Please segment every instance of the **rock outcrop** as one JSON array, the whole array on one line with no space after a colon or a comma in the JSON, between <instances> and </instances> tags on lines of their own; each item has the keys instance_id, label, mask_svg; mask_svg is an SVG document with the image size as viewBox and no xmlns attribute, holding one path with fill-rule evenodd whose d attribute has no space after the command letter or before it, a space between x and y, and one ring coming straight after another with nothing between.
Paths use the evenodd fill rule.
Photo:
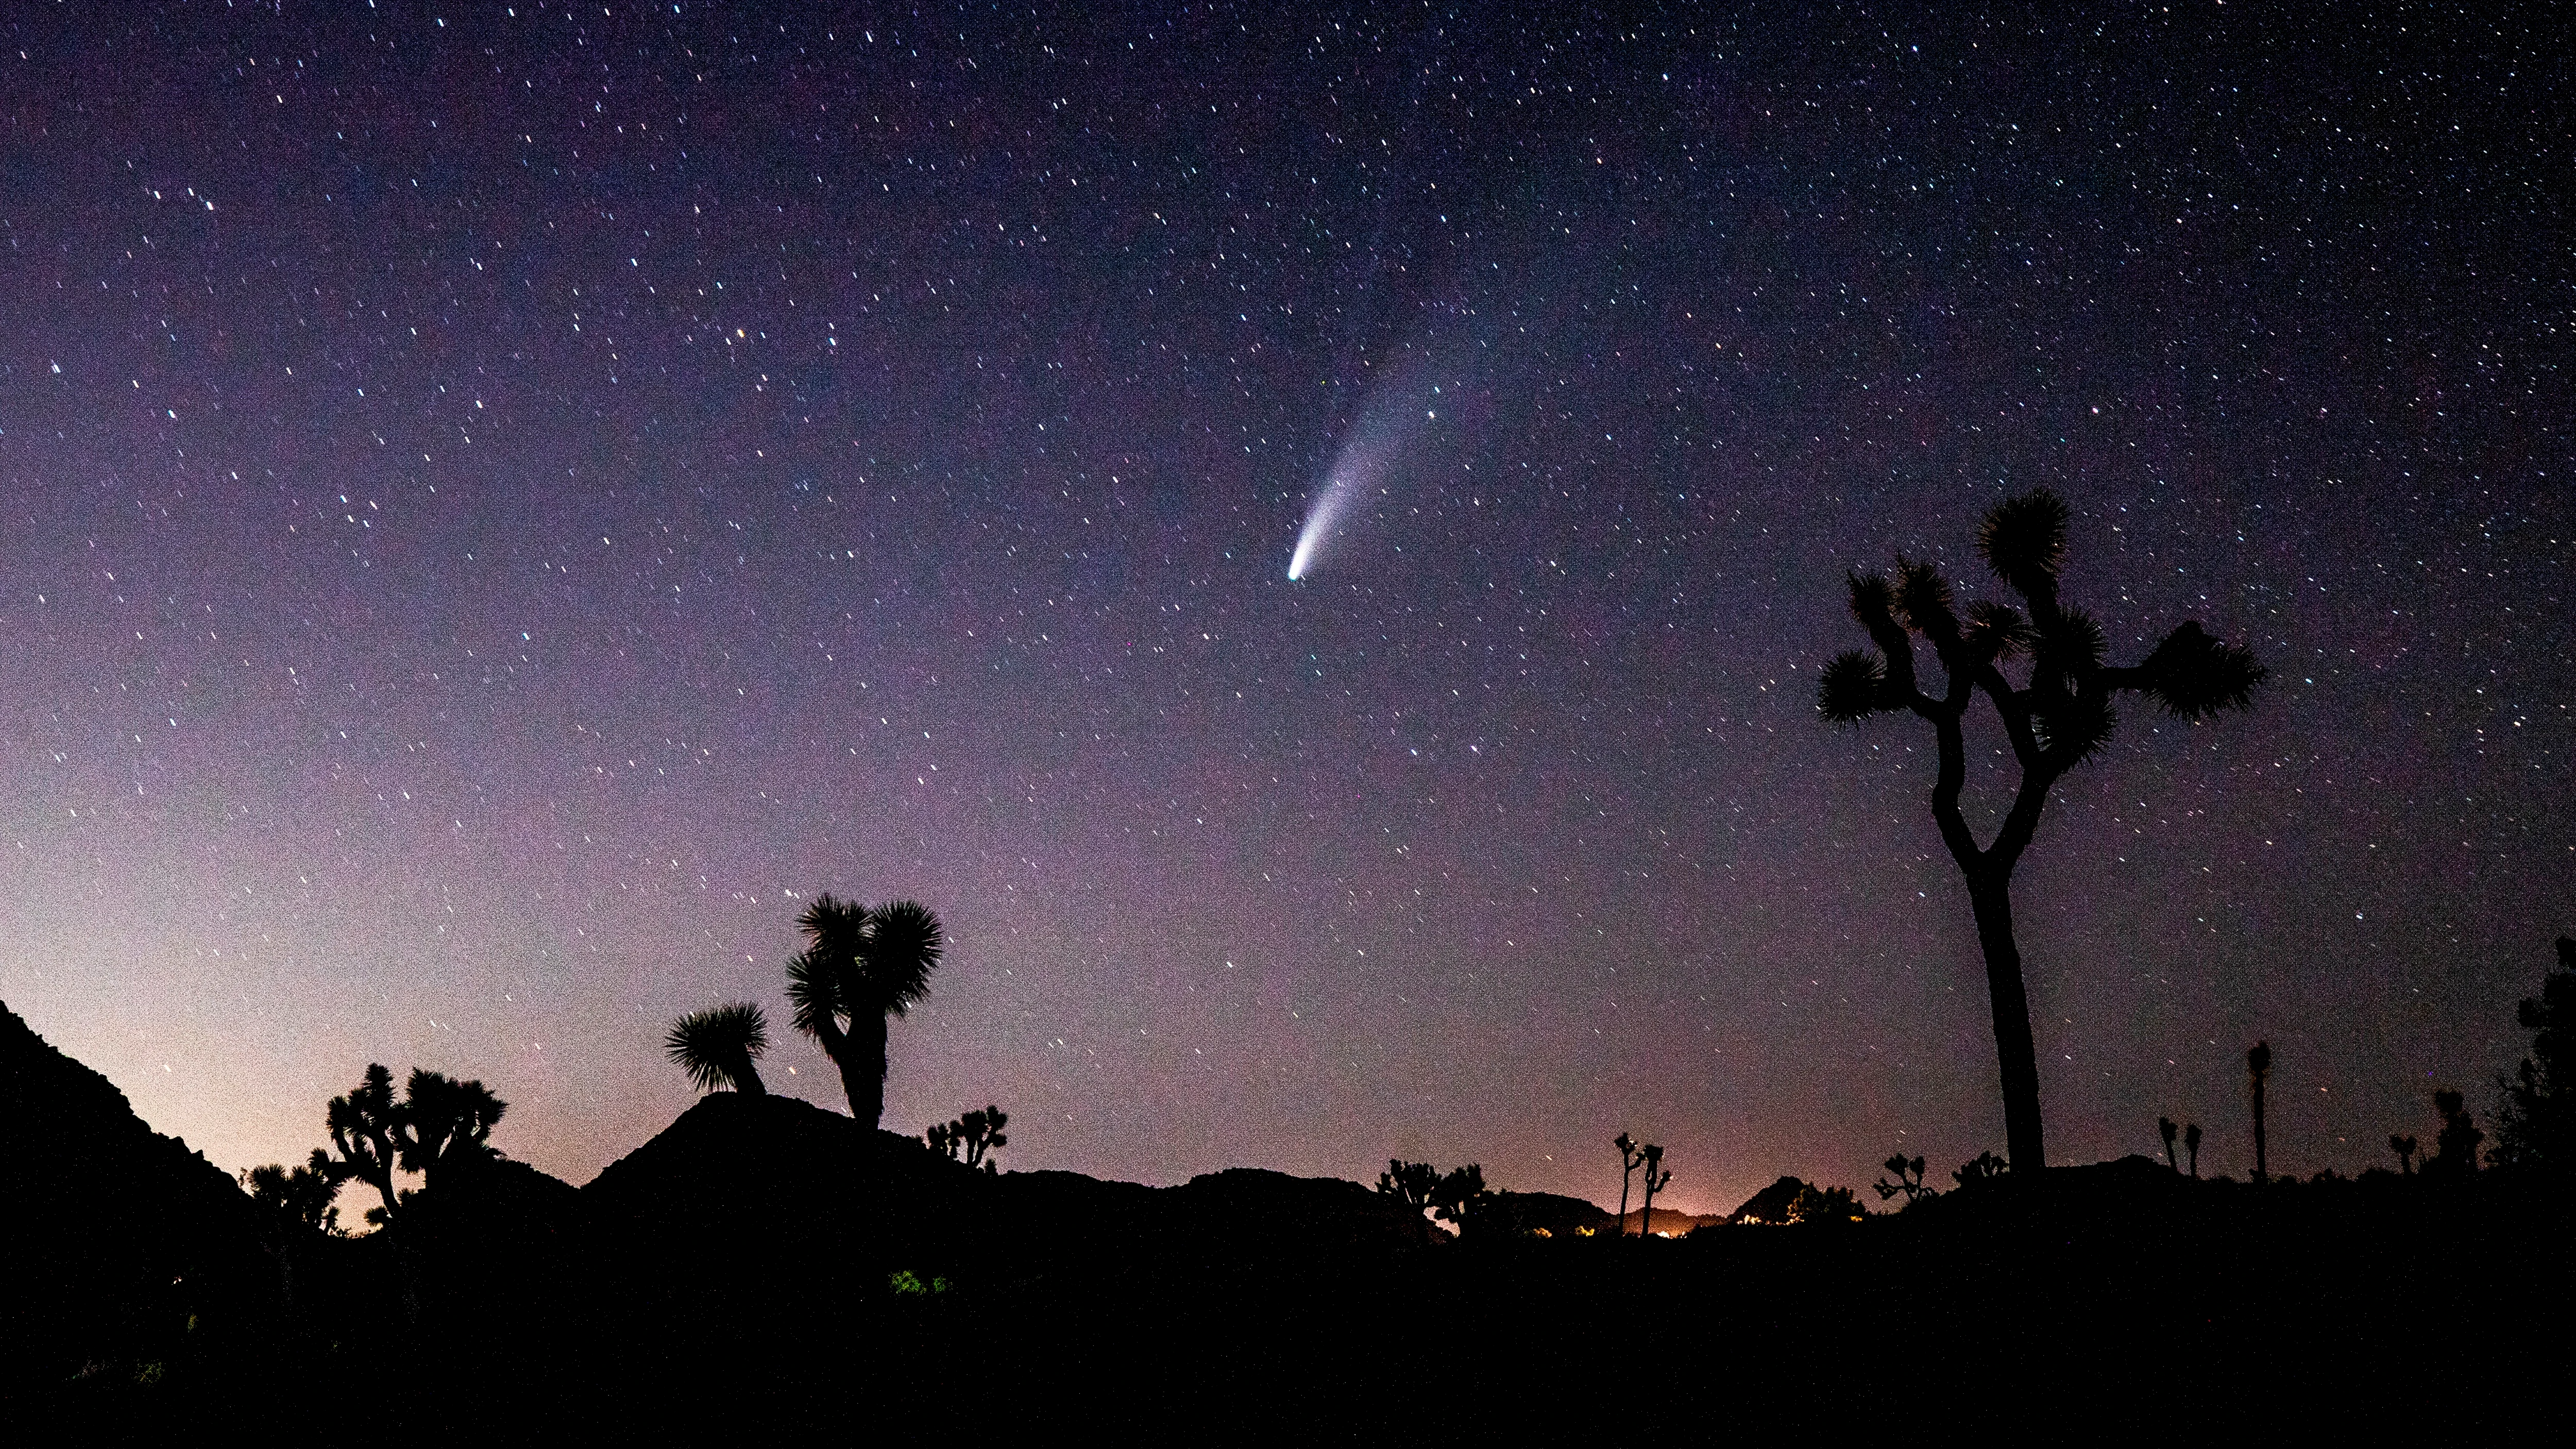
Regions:
<instances>
[{"instance_id":1,"label":"rock outcrop","mask_svg":"<svg viewBox=\"0 0 2576 1449\"><path fill-rule=\"evenodd\" d=\"M236 1317L264 1299L274 1275L261 1248L253 1204L233 1179L180 1140L154 1132L107 1078L58 1051L0 1004L0 1215L5 1215L8 1248L0 1260L0 1387L54 1385L83 1374L151 1378L191 1334L206 1330L209 1318Z\"/></svg>"}]
</instances>

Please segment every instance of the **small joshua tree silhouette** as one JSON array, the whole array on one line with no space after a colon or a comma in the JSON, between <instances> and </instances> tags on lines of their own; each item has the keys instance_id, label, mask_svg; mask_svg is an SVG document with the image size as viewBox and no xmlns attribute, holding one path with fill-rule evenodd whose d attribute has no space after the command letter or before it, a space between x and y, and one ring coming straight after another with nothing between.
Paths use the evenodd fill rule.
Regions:
<instances>
[{"instance_id":1,"label":"small joshua tree silhouette","mask_svg":"<svg viewBox=\"0 0 2576 1449\"><path fill-rule=\"evenodd\" d=\"M1416 1210L1427 1210L1435 1206L1441 1183L1441 1173L1429 1162L1412 1162L1390 1159L1387 1170L1381 1174L1375 1187L1379 1194L1393 1197Z\"/></svg>"},{"instance_id":2,"label":"small joshua tree silhouette","mask_svg":"<svg viewBox=\"0 0 2576 1449\"><path fill-rule=\"evenodd\" d=\"M2167 1158L2169 1169L2179 1172L2180 1168L2176 1155L2177 1124L2169 1118L2159 1117L2158 1128L2164 1153Z\"/></svg>"},{"instance_id":3,"label":"small joshua tree silhouette","mask_svg":"<svg viewBox=\"0 0 2576 1449\"><path fill-rule=\"evenodd\" d=\"M341 1183L328 1152L314 1148L307 1163L290 1169L282 1164L270 1164L243 1171L238 1178L274 1226L339 1237L334 1199Z\"/></svg>"},{"instance_id":4,"label":"small joshua tree silhouette","mask_svg":"<svg viewBox=\"0 0 2576 1449\"><path fill-rule=\"evenodd\" d=\"M1790 1223L1806 1225L1845 1225L1866 1220L1868 1215L1851 1189L1844 1187L1820 1188L1806 1184L1792 1201L1788 1215Z\"/></svg>"},{"instance_id":5,"label":"small joshua tree silhouette","mask_svg":"<svg viewBox=\"0 0 2576 1449\"><path fill-rule=\"evenodd\" d=\"M769 1045L766 1017L757 1003L739 1002L692 1012L674 1020L665 1038L666 1055L690 1074L693 1083L703 1091L727 1086L740 1095L766 1095L765 1087L753 1063Z\"/></svg>"},{"instance_id":6,"label":"small joshua tree silhouette","mask_svg":"<svg viewBox=\"0 0 2576 1449\"><path fill-rule=\"evenodd\" d=\"M2400 1159L2402 1175L2412 1177L2415 1171L2414 1159L2418 1149L2418 1139L2410 1134L2392 1134L2388 1140L2389 1147Z\"/></svg>"},{"instance_id":7,"label":"small joshua tree silhouette","mask_svg":"<svg viewBox=\"0 0 2576 1449\"><path fill-rule=\"evenodd\" d=\"M1482 1177L1481 1164L1468 1164L1443 1175L1433 1193L1433 1211L1435 1217L1452 1225L1463 1237L1478 1214L1492 1199Z\"/></svg>"},{"instance_id":8,"label":"small joshua tree silhouette","mask_svg":"<svg viewBox=\"0 0 2576 1449\"><path fill-rule=\"evenodd\" d=\"M1960 1188L1964 1189L1995 1181L2010 1172L2010 1161L1989 1151L1983 1151L1978 1156L1954 1171L1954 1180Z\"/></svg>"},{"instance_id":9,"label":"small joshua tree silhouette","mask_svg":"<svg viewBox=\"0 0 2576 1449\"><path fill-rule=\"evenodd\" d=\"M1644 1163L1645 1157L1642 1149L1624 1130L1614 1140L1612 1145L1620 1152L1623 1164L1622 1190L1618 1218L1620 1234L1624 1234L1625 1213L1628 1202L1631 1176L1636 1168Z\"/></svg>"},{"instance_id":10,"label":"small joshua tree silhouette","mask_svg":"<svg viewBox=\"0 0 2576 1449\"><path fill-rule=\"evenodd\" d=\"M1483 1181L1480 1164L1470 1164L1443 1175L1432 1163L1389 1160L1387 1172L1381 1173L1375 1188L1379 1194L1392 1197L1419 1211L1426 1211L1464 1233L1475 1216L1493 1200Z\"/></svg>"},{"instance_id":11,"label":"small joshua tree silhouette","mask_svg":"<svg viewBox=\"0 0 2576 1449\"><path fill-rule=\"evenodd\" d=\"M1652 1203L1654 1199L1672 1180L1671 1170L1661 1168L1663 1149L1660 1145L1648 1144L1641 1148L1644 1169L1640 1231L1641 1239L1650 1235Z\"/></svg>"},{"instance_id":12,"label":"small joshua tree silhouette","mask_svg":"<svg viewBox=\"0 0 2576 1449\"><path fill-rule=\"evenodd\" d=\"M2478 1166L2478 1147L2486 1135L2474 1123L2465 1106L2463 1093L2455 1090L2438 1089L2432 1094L2436 1112L2443 1121L2436 1142L2436 1151L2424 1164L2428 1176L2463 1177L2475 1172Z\"/></svg>"},{"instance_id":13,"label":"small joshua tree silhouette","mask_svg":"<svg viewBox=\"0 0 2576 1449\"><path fill-rule=\"evenodd\" d=\"M1908 1158L1900 1152L1888 1158L1882 1166L1894 1176L1894 1181L1882 1179L1872 1185L1883 1201L1903 1193L1909 1206L1925 1197L1937 1195L1936 1191L1927 1187L1923 1180L1927 1161L1921 1156Z\"/></svg>"},{"instance_id":14,"label":"small joshua tree silhouette","mask_svg":"<svg viewBox=\"0 0 2576 1449\"><path fill-rule=\"evenodd\" d=\"M490 1161L499 1155L487 1139L508 1106L478 1080L459 1080L416 1067L407 1080L405 1100L398 1114L394 1139L402 1169L423 1173L426 1186L435 1186L452 1166Z\"/></svg>"},{"instance_id":15,"label":"small joshua tree silhouette","mask_svg":"<svg viewBox=\"0 0 2576 1449\"><path fill-rule=\"evenodd\" d=\"M2195 1123L2186 1123L2183 1136L2189 1175L2197 1179L2197 1156L2202 1140L2202 1129Z\"/></svg>"},{"instance_id":16,"label":"small joshua tree silhouette","mask_svg":"<svg viewBox=\"0 0 2576 1449\"><path fill-rule=\"evenodd\" d=\"M948 1123L932 1127L925 1134L925 1141L930 1148L972 1169L979 1168L989 1175L998 1173L997 1164L987 1154L1008 1144L1008 1137L1002 1132L1009 1115L996 1106L989 1105L983 1109L971 1110Z\"/></svg>"}]
</instances>

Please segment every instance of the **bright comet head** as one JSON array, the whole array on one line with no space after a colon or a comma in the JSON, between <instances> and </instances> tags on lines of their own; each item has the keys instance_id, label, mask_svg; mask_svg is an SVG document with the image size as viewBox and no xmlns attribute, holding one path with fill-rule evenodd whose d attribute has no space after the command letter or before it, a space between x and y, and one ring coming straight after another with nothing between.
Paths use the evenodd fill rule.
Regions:
<instances>
[{"instance_id":1,"label":"bright comet head","mask_svg":"<svg viewBox=\"0 0 2576 1449\"><path fill-rule=\"evenodd\" d=\"M1301 530L1286 573L1290 581L1302 581L1316 565L1325 542L1339 532L1338 522L1351 497L1364 485L1365 476L1373 472L1365 458L1353 458L1347 451L1323 486Z\"/></svg>"}]
</instances>

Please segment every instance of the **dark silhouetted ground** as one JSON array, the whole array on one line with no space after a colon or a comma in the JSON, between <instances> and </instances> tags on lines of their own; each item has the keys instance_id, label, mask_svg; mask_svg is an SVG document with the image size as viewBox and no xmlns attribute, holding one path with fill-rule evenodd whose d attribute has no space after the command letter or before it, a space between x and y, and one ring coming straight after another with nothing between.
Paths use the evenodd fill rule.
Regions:
<instances>
[{"instance_id":1,"label":"dark silhouetted ground","mask_svg":"<svg viewBox=\"0 0 2576 1449\"><path fill-rule=\"evenodd\" d=\"M93 1312L15 1392L30 1411L197 1427L259 1415L282 1440L348 1438L350 1422L310 1410L362 1384L369 1425L406 1437L792 1432L832 1436L1128 1432L1220 1439L1583 1432L1613 1408L1620 1426L1713 1435L1763 1427L1897 1434L2309 1433L2422 1425L2448 1439L2519 1419L2560 1392L2569 1273L2566 1207L2543 1182L2488 1174L2450 1185L2392 1177L2263 1187L2189 1180L2143 1158L1989 1184L1856 1225L1706 1228L1684 1239L1612 1239L1600 1208L1536 1194L1505 1198L1528 1229L1455 1241L1360 1185L1238 1169L1159 1189L1051 1172L984 1174L805 1102L715 1093L580 1190L518 1163L494 1163L417 1197L391 1233L307 1243L293 1303L280 1311L253 1276L203 1290L205 1328L168 1351L153 1379L63 1380L77 1338L133 1318ZM168 1194L171 1221L227 1222L229 1182L121 1114L128 1127L47 1139L71 1161L114 1135L170 1179L130 1179L127 1201ZM163 1261L156 1230L129 1217L72 1228L110 1264ZM132 1267L100 1268L100 1303L163 1304ZM105 1114L113 1090L55 1070L65 1092ZM241 1261L242 1241L208 1227L201 1238ZM44 1335L12 1306L13 1341Z\"/></svg>"}]
</instances>

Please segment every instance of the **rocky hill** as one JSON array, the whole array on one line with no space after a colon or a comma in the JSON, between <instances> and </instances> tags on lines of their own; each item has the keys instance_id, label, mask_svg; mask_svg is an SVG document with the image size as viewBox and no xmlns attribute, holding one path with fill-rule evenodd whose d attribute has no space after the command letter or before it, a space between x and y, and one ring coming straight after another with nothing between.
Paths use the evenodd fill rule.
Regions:
<instances>
[{"instance_id":1,"label":"rocky hill","mask_svg":"<svg viewBox=\"0 0 2576 1449\"><path fill-rule=\"evenodd\" d=\"M1212 1256L1263 1258L1421 1246L1431 1231L1418 1216L1354 1183L1235 1168L1164 1189L1052 1171L985 1174L940 1156L913 1139L864 1128L849 1118L791 1098L710 1093L656 1137L604 1170L579 1193L594 1228L666 1261L687 1261L670 1284L757 1281L767 1294L842 1293L863 1286L849 1274L900 1270L931 1278L961 1273L1027 1275L1111 1258L1183 1263Z\"/></svg>"},{"instance_id":2,"label":"rocky hill","mask_svg":"<svg viewBox=\"0 0 2576 1449\"><path fill-rule=\"evenodd\" d=\"M236 1183L183 1141L151 1131L107 1078L58 1051L0 1004L0 1211L7 1217L9 1246L0 1262L0 1384L58 1383L80 1374L153 1377L194 1322L251 1311L270 1278L251 1203Z\"/></svg>"}]
</instances>

